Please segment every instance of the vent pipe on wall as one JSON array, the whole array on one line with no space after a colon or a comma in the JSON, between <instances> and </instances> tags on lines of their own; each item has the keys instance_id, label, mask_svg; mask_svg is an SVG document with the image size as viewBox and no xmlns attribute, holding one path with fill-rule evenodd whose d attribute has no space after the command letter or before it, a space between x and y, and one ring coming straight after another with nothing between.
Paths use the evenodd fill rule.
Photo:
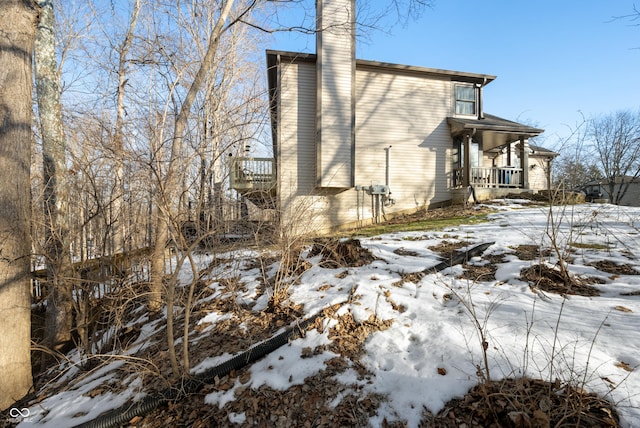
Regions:
<instances>
[{"instance_id":1,"label":"vent pipe on wall","mask_svg":"<svg viewBox=\"0 0 640 428\"><path fill-rule=\"evenodd\" d=\"M390 188L390 150L392 146L390 145L384 149L386 153L385 154L386 159L385 160L385 185Z\"/></svg>"}]
</instances>

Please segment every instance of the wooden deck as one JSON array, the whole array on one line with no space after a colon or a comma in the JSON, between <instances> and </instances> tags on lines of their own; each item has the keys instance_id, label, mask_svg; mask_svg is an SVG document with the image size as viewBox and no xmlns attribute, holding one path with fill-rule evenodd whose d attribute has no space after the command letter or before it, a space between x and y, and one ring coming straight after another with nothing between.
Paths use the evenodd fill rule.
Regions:
<instances>
[{"instance_id":1,"label":"wooden deck","mask_svg":"<svg viewBox=\"0 0 640 428\"><path fill-rule=\"evenodd\" d=\"M230 165L230 187L237 191L259 207L266 208L275 208L276 183L275 162L273 158L246 157L232 157Z\"/></svg>"}]
</instances>

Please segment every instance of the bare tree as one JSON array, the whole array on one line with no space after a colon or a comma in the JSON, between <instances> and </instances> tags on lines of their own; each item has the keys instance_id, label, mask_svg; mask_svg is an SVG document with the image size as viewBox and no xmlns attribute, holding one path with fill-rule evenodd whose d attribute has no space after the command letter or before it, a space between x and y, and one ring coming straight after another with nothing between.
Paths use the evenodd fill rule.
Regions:
<instances>
[{"instance_id":1,"label":"bare tree","mask_svg":"<svg viewBox=\"0 0 640 428\"><path fill-rule=\"evenodd\" d=\"M0 188L0 323L3 329L0 340L0 410L4 410L28 393L32 385L30 346L31 335L30 330L31 305L30 286L31 220L30 179L30 161L32 141L32 57L38 12L36 2L21 0L5 0L0 3L0 172L3 184Z\"/></svg>"},{"instance_id":2,"label":"bare tree","mask_svg":"<svg viewBox=\"0 0 640 428\"><path fill-rule=\"evenodd\" d=\"M114 136L114 153L116 165L115 177L116 181L115 187L117 192L114 201L114 210L116 214L113 251L117 253L125 251L126 222L124 204L125 191L124 176L124 134L123 130L125 115L125 92L128 79L128 55L131 48L141 6L140 0L135 0L131 14L128 29L118 49L118 76L116 110L116 118Z\"/></svg>"},{"instance_id":3,"label":"bare tree","mask_svg":"<svg viewBox=\"0 0 640 428\"><path fill-rule=\"evenodd\" d=\"M602 174L597 165L597 161L593 155L593 150L586 141L588 120L583 117L573 126L567 126L568 131L568 135L558 138L556 145L556 150L561 155L554 161L553 170L553 179L554 187L559 190L567 190L572 191L580 188L590 181L602 179Z\"/></svg>"},{"instance_id":4,"label":"bare tree","mask_svg":"<svg viewBox=\"0 0 640 428\"><path fill-rule=\"evenodd\" d=\"M555 186L561 186L568 190L574 190L579 188L589 182L594 181L598 181L603 178L601 172L595 163L590 163L585 159L579 159L564 157L555 162L554 168Z\"/></svg>"},{"instance_id":5,"label":"bare tree","mask_svg":"<svg viewBox=\"0 0 640 428\"><path fill-rule=\"evenodd\" d=\"M130 0L126 2L99 2L61 3L63 17L73 24L68 43L62 46L67 68L63 94L68 151L71 157L69 180L73 182L69 223L73 225L74 253L81 260L131 248L129 235L141 230L147 239L138 242L153 246L150 292L147 296L150 311L158 311L164 301L168 306L169 344L173 344L173 289L179 264L188 262L192 244L181 235L189 200L196 199L198 217L209 234L211 219L223 211L209 212L213 200L223 196L224 162L221 158L229 150L242 150L246 141L257 141L260 126L268 124L268 109L259 71L246 71L246 61L262 65L263 60L252 57L241 32L257 34L256 27L267 32L297 30L314 33L315 23L313 17L300 28L267 19L268 12L287 6L298 7L305 2L310 11L311 0L214 0L199 2L166 2ZM425 0L386 0L391 11L411 15L430 2ZM166 269L165 250L168 244L178 249L178 263ZM389 10L372 8L371 17L383 15ZM187 349L184 349L183 371L188 369ZM176 354L172 352L172 368L178 373ZM79 320L87 318L78 307ZM71 91L74 97L64 98ZM184 316L188 318L188 304Z\"/></svg>"},{"instance_id":6,"label":"bare tree","mask_svg":"<svg viewBox=\"0 0 640 428\"><path fill-rule=\"evenodd\" d=\"M598 160L606 182L611 203L618 204L626 193L631 182L640 177L640 111L622 110L610 114L597 117L590 120L588 135L598 156Z\"/></svg>"},{"instance_id":7,"label":"bare tree","mask_svg":"<svg viewBox=\"0 0 640 428\"><path fill-rule=\"evenodd\" d=\"M67 206L69 191L67 183L66 152L66 142L62 120L62 110L60 100L61 91L56 58L55 39L55 24L53 4L50 0L36 0L41 9L41 18L36 32L35 47L35 66L37 101L42 142L43 170L43 201L45 236L44 252L46 262L48 290L46 316L46 342L48 346L55 349L70 341L73 321L72 272L68 227Z\"/></svg>"},{"instance_id":8,"label":"bare tree","mask_svg":"<svg viewBox=\"0 0 640 428\"><path fill-rule=\"evenodd\" d=\"M210 33L206 53L190 85L189 89L174 123L174 130L171 147L171 154L164 176L161 180L161 197L162 203L157 212L156 239L152 258L151 275L151 296L149 302L149 310L158 310L161 304L161 294L164 287L163 281L165 266L165 250L167 241L169 237L169 226L173 216L174 202L178 194L180 183L178 163L182 149L184 134L186 130L191 109L210 69L212 67L221 37L235 1L227 0L222 7L217 20ZM177 366L174 347L173 314L173 305L175 282L171 281L167 288L167 332L170 358L174 376L179 376L179 370Z\"/></svg>"}]
</instances>

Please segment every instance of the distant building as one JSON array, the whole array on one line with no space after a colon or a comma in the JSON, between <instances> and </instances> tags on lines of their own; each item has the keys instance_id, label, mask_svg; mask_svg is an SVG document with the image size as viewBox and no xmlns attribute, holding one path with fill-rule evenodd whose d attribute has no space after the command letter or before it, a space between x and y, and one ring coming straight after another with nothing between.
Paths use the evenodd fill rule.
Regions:
<instances>
[{"instance_id":1,"label":"distant building","mask_svg":"<svg viewBox=\"0 0 640 428\"><path fill-rule=\"evenodd\" d=\"M585 193L587 201L592 202L596 199L625 206L640 206L640 178L629 176L615 177L612 193L608 180L598 180L589 182L581 186L580 190Z\"/></svg>"},{"instance_id":2,"label":"distant building","mask_svg":"<svg viewBox=\"0 0 640 428\"><path fill-rule=\"evenodd\" d=\"M274 159L235 158L231 185L259 204L271 198L284 225L289 224L315 231L379 221L383 216L462 202L468 197L468 187L473 186L480 201L510 193L531 192L549 188L551 161L558 154L529 144L529 138L538 136L543 130L490 115L483 111L483 88L497 77L490 75L385 63L355 59L353 1L319 0L318 7L317 55L267 50Z\"/></svg>"}]
</instances>

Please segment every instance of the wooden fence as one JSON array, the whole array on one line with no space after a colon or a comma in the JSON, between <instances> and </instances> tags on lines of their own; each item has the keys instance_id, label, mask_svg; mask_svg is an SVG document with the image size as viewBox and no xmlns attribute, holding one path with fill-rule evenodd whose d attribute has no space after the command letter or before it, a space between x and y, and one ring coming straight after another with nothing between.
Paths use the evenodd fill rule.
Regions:
<instances>
[{"instance_id":1,"label":"wooden fence","mask_svg":"<svg viewBox=\"0 0 640 428\"><path fill-rule=\"evenodd\" d=\"M105 295L114 292L116 288L124 284L143 283L149 281L150 263L150 248L145 248L134 251L96 258L74 263L72 267L72 276L68 279L84 289L90 288L94 298L101 298ZM32 271L32 300L35 304L45 299L47 295L47 269L43 268Z\"/></svg>"}]
</instances>

